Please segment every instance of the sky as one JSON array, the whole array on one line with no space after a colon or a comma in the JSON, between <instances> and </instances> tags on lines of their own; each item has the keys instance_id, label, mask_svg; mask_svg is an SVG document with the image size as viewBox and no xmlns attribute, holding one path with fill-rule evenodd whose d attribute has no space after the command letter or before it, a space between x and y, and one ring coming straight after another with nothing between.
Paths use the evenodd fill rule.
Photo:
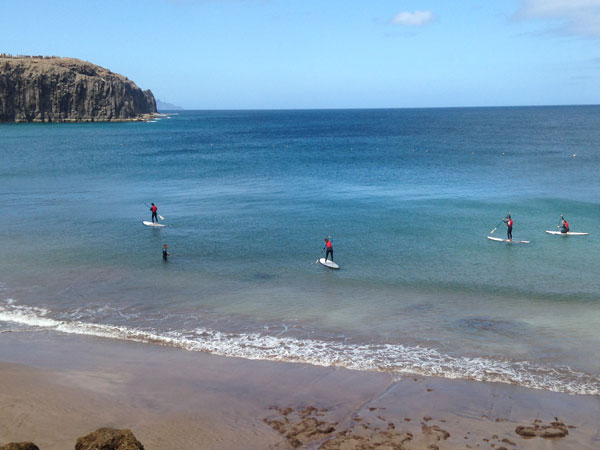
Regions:
<instances>
[{"instance_id":1,"label":"sky","mask_svg":"<svg viewBox=\"0 0 600 450\"><path fill-rule=\"evenodd\" d=\"M52 55L84 59L126 76L143 89L151 89L158 99L189 109L387 108L589 104L600 104L600 0L342 0L51 0L0 0L0 52L13 54Z\"/></svg>"}]
</instances>

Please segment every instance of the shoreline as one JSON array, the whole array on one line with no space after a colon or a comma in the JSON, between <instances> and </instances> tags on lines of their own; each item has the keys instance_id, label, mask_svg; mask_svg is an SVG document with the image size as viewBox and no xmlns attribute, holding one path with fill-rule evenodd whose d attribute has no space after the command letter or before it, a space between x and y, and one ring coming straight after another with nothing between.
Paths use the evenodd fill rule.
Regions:
<instances>
[{"instance_id":1,"label":"shoreline","mask_svg":"<svg viewBox=\"0 0 600 450\"><path fill-rule=\"evenodd\" d=\"M143 114L132 117L126 118L103 119L103 120L91 118L77 119L61 119L45 120L40 119L5 121L0 121L0 124L56 124L65 123L69 124L80 123L115 123L138 122L147 122L174 115L173 113L164 113L157 112L153 113Z\"/></svg>"},{"instance_id":2,"label":"shoreline","mask_svg":"<svg viewBox=\"0 0 600 450\"><path fill-rule=\"evenodd\" d=\"M243 333L233 333L200 325L194 330L167 330L146 329L142 326L104 324L78 320L64 320L52 317L47 310L12 303L9 299L4 307L0 303L0 321L14 323L15 327L0 331L0 335L12 332L57 332L72 336L85 336L158 345L186 351L208 353L212 355L283 363L306 364L323 367L337 367L366 372L390 373L399 376L421 376L471 380L483 382L514 384L524 387L578 395L599 395L600 379L593 371L585 372L579 371L566 364L551 366L530 361L448 354L417 344L349 343L338 340L322 340L319 336L301 337L292 335L268 334L248 330Z\"/></svg>"},{"instance_id":3,"label":"shoreline","mask_svg":"<svg viewBox=\"0 0 600 450\"><path fill-rule=\"evenodd\" d=\"M248 360L180 350L162 346L86 336L77 336L42 330L34 332L3 333L0 337L0 444L26 440L34 442L43 450L72 448L76 438L104 426L130 429L148 450L256 448L350 448L379 442L407 449L449 448L495 448L544 449L549 445L549 439L540 437L524 438L514 432L518 426L550 425L556 418L568 428L568 436L551 439L553 449L593 449L600 445L600 396L562 394L505 384L418 376L400 376L379 372L364 372L334 367L320 367L294 363Z\"/></svg>"}]
</instances>

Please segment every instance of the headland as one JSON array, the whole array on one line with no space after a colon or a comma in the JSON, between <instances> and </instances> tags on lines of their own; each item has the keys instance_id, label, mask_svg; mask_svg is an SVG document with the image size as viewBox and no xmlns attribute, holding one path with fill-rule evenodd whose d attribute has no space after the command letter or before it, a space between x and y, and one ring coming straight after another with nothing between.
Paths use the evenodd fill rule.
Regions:
<instances>
[{"instance_id":1,"label":"headland","mask_svg":"<svg viewBox=\"0 0 600 450\"><path fill-rule=\"evenodd\" d=\"M73 58L34 56L15 56L0 53L0 122L81 122L145 120L157 113L155 97L150 90L143 91L132 81L126 77L94 64Z\"/></svg>"}]
</instances>

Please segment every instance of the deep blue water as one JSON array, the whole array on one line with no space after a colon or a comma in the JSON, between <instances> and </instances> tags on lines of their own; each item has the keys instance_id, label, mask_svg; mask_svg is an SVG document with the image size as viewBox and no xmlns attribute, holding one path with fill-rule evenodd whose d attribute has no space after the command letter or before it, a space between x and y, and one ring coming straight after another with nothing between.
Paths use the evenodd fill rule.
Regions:
<instances>
[{"instance_id":1,"label":"deep blue water","mask_svg":"<svg viewBox=\"0 0 600 450\"><path fill-rule=\"evenodd\" d=\"M0 240L4 256L0 261L0 318L7 326L48 326L75 332L132 338L162 342L188 349L259 358L294 360L359 368L499 380L570 392L600 393L598 358L588 358L600 345L600 239L600 107L559 107L309 111L242 111L184 112L154 123L0 125ZM532 241L529 245L505 245L485 238L509 210L515 221L513 237ZM334 257L341 267L336 273L314 263L328 234L334 238ZM572 231L590 232L588 237L549 236L543 230L555 230L562 213L570 221ZM142 227L141 220L149 220L148 202L155 202L168 227L160 230ZM166 265L161 258L162 243L168 243L172 258ZM503 224L494 235L504 238Z\"/></svg>"}]
</instances>

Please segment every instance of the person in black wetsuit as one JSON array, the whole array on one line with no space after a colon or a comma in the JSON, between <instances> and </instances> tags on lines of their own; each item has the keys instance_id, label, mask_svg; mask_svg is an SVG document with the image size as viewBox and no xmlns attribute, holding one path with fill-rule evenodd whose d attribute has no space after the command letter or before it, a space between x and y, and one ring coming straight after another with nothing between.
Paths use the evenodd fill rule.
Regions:
<instances>
[{"instance_id":1,"label":"person in black wetsuit","mask_svg":"<svg viewBox=\"0 0 600 450\"><path fill-rule=\"evenodd\" d=\"M325 243L323 249L326 249L326 254L325 259L327 262L327 260L330 254L331 256L331 260L333 263L333 251L332 242L333 240L329 237L324 239Z\"/></svg>"},{"instance_id":2,"label":"person in black wetsuit","mask_svg":"<svg viewBox=\"0 0 600 450\"><path fill-rule=\"evenodd\" d=\"M164 243L162 252L163 258L164 261L168 261L168 256L170 256L170 254L168 251L168 245Z\"/></svg>"},{"instance_id":3,"label":"person in black wetsuit","mask_svg":"<svg viewBox=\"0 0 600 450\"><path fill-rule=\"evenodd\" d=\"M569 224L563 216L561 214L561 233L565 233L569 232Z\"/></svg>"},{"instance_id":4,"label":"person in black wetsuit","mask_svg":"<svg viewBox=\"0 0 600 450\"><path fill-rule=\"evenodd\" d=\"M503 221L507 226L507 239L511 241L512 239L512 235L513 221L511 217L510 212L505 219Z\"/></svg>"}]
</instances>

